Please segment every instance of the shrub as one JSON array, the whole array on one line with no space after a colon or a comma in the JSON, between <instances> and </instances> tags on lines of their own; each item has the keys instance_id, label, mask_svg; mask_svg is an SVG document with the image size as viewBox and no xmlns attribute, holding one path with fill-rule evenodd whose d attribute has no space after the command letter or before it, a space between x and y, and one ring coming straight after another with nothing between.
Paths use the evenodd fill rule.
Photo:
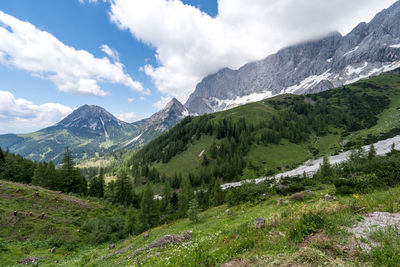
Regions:
<instances>
[{"instance_id":1,"label":"shrub","mask_svg":"<svg viewBox=\"0 0 400 267\"><path fill-rule=\"evenodd\" d=\"M311 212L309 213L303 214L297 226L290 231L290 238L294 240L295 241L301 242L307 236L318 231L318 230L322 228L323 225L325 220L324 216L320 213L315 213Z\"/></svg>"},{"instance_id":2,"label":"shrub","mask_svg":"<svg viewBox=\"0 0 400 267\"><path fill-rule=\"evenodd\" d=\"M124 229L124 217L118 216L106 217L101 217L103 216L92 218L84 222L82 226L82 230L89 232L89 241L93 244L97 244L105 242L110 241L114 242L124 237L125 234Z\"/></svg>"}]
</instances>

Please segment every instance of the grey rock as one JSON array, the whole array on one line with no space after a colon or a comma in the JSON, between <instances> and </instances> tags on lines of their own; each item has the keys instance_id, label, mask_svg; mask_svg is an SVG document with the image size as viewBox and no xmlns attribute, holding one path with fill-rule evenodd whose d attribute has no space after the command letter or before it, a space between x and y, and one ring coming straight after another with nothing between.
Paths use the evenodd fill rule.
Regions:
<instances>
[{"instance_id":1,"label":"grey rock","mask_svg":"<svg viewBox=\"0 0 400 267\"><path fill-rule=\"evenodd\" d=\"M190 96L185 106L191 114L201 114L219 111L247 102L252 102L264 99L269 95L288 93L302 94L319 92L343 85L369 76L378 74L400 66L400 2L396 2L389 8L377 14L370 23L361 23L345 36L337 32L331 33L320 39L284 48L262 60L246 64L237 70L233 70L226 68L206 77L197 85L195 90Z\"/></svg>"},{"instance_id":2,"label":"grey rock","mask_svg":"<svg viewBox=\"0 0 400 267\"><path fill-rule=\"evenodd\" d=\"M312 196L312 191L310 190L306 190L305 193L306 196Z\"/></svg>"},{"instance_id":3,"label":"grey rock","mask_svg":"<svg viewBox=\"0 0 400 267\"><path fill-rule=\"evenodd\" d=\"M257 229L261 228L265 226L265 219L263 218L255 218L254 221L254 228Z\"/></svg>"},{"instance_id":4,"label":"grey rock","mask_svg":"<svg viewBox=\"0 0 400 267\"><path fill-rule=\"evenodd\" d=\"M231 211L228 209L226 209L225 212L227 214L231 214Z\"/></svg>"},{"instance_id":5,"label":"grey rock","mask_svg":"<svg viewBox=\"0 0 400 267\"><path fill-rule=\"evenodd\" d=\"M143 236L144 239L148 239L149 237L149 233L145 233Z\"/></svg>"},{"instance_id":6,"label":"grey rock","mask_svg":"<svg viewBox=\"0 0 400 267\"><path fill-rule=\"evenodd\" d=\"M325 200L329 200L332 199L332 196L328 194L327 193L324 197Z\"/></svg>"},{"instance_id":7,"label":"grey rock","mask_svg":"<svg viewBox=\"0 0 400 267\"><path fill-rule=\"evenodd\" d=\"M115 244L110 244L109 246L109 250L111 250L115 248Z\"/></svg>"},{"instance_id":8,"label":"grey rock","mask_svg":"<svg viewBox=\"0 0 400 267\"><path fill-rule=\"evenodd\" d=\"M56 251L56 247L54 247L51 249L51 253L55 253Z\"/></svg>"},{"instance_id":9,"label":"grey rock","mask_svg":"<svg viewBox=\"0 0 400 267\"><path fill-rule=\"evenodd\" d=\"M284 198L283 200L282 198L278 200L277 205L277 206L281 206L284 202Z\"/></svg>"},{"instance_id":10,"label":"grey rock","mask_svg":"<svg viewBox=\"0 0 400 267\"><path fill-rule=\"evenodd\" d=\"M178 235L167 235L151 243L149 246L151 248L165 247L170 244L173 244L182 243L182 242L191 238L191 231L187 231L182 234Z\"/></svg>"}]
</instances>

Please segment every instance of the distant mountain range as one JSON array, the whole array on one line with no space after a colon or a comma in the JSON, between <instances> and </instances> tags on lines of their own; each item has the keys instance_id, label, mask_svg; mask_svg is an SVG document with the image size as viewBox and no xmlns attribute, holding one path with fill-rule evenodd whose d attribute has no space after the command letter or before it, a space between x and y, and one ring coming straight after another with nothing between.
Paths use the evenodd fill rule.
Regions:
<instances>
[{"instance_id":1,"label":"distant mountain range","mask_svg":"<svg viewBox=\"0 0 400 267\"><path fill-rule=\"evenodd\" d=\"M389 8L377 14L370 23L361 23L348 34L344 36L337 32L329 34L323 38L284 48L263 60L247 64L235 71L227 68L206 77L197 85L195 90L184 105L174 98L164 108L147 119L132 123L127 123L119 120L101 107L85 105L79 108L56 125L28 134L14 134L0 135L0 147L34 160L60 162L64 149L69 146L75 158L87 158L103 153L123 149L135 149L147 143L176 124L187 115L199 115L223 110L248 103L258 101L278 94L291 93L298 94L320 92L388 71L400 67L400 0Z\"/></svg>"},{"instance_id":2,"label":"distant mountain range","mask_svg":"<svg viewBox=\"0 0 400 267\"><path fill-rule=\"evenodd\" d=\"M195 90L190 96L185 106L191 114L200 114L216 112L247 103L258 101L271 96L286 93L293 93L297 94L318 92L354 82L354 81L394 69L400 66L400 2L398 1L389 8L377 14L370 23L361 23L345 36L338 33L332 33L318 40L311 41L282 49L275 54L269 56L263 60L247 64L237 70L233 70L226 68L206 77L197 85Z\"/></svg>"},{"instance_id":3,"label":"distant mountain range","mask_svg":"<svg viewBox=\"0 0 400 267\"><path fill-rule=\"evenodd\" d=\"M137 122L131 123L124 122L118 119L101 107L93 105L84 105L74 111L64 119L55 125L29 134L12 134L0 135L0 147L34 160L39 161L53 161L58 164L61 160L65 149L68 146L72 152L74 157L79 159L94 156L103 153L121 149L137 148L153 139L173 126L181 120L188 112L179 101L173 99L166 106L166 107L149 118Z\"/></svg>"}]
</instances>

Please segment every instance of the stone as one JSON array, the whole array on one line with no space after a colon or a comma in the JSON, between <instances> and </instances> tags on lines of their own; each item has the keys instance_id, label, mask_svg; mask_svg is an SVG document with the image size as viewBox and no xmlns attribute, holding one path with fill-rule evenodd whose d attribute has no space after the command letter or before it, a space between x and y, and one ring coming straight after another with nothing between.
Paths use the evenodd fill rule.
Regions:
<instances>
[{"instance_id":1,"label":"stone","mask_svg":"<svg viewBox=\"0 0 400 267\"><path fill-rule=\"evenodd\" d=\"M43 212L42 214L37 217L40 219L44 219L45 215Z\"/></svg>"},{"instance_id":2,"label":"stone","mask_svg":"<svg viewBox=\"0 0 400 267\"><path fill-rule=\"evenodd\" d=\"M35 192L35 197L39 197L39 192Z\"/></svg>"},{"instance_id":3,"label":"stone","mask_svg":"<svg viewBox=\"0 0 400 267\"><path fill-rule=\"evenodd\" d=\"M111 250L115 248L115 244L110 244L109 246L109 250Z\"/></svg>"},{"instance_id":4,"label":"stone","mask_svg":"<svg viewBox=\"0 0 400 267\"><path fill-rule=\"evenodd\" d=\"M312 196L312 191L310 190L306 190L305 193L306 196Z\"/></svg>"},{"instance_id":5,"label":"stone","mask_svg":"<svg viewBox=\"0 0 400 267\"><path fill-rule=\"evenodd\" d=\"M170 244L175 244L182 243L182 242L191 238L191 231L187 231L182 234L178 235L167 235L153 242L149 245L150 248L154 248L165 247Z\"/></svg>"},{"instance_id":6,"label":"stone","mask_svg":"<svg viewBox=\"0 0 400 267\"><path fill-rule=\"evenodd\" d=\"M59 260L55 260L55 263L58 264L59 262Z\"/></svg>"},{"instance_id":7,"label":"stone","mask_svg":"<svg viewBox=\"0 0 400 267\"><path fill-rule=\"evenodd\" d=\"M149 233L145 233L143 236L144 239L148 239L149 237Z\"/></svg>"},{"instance_id":8,"label":"stone","mask_svg":"<svg viewBox=\"0 0 400 267\"><path fill-rule=\"evenodd\" d=\"M80 229L77 229L77 233L80 233Z\"/></svg>"},{"instance_id":9,"label":"stone","mask_svg":"<svg viewBox=\"0 0 400 267\"><path fill-rule=\"evenodd\" d=\"M296 201L302 201L304 200L304 196L303 193L299 192L296 193L291 196L291 200Z\"/></svg>"},{"instance_id":10,"label":"stone","mask_svg":"<svg viewBox=\"0 0 400 267\"><path fill-rule=\"evenodd\" d=\"M13 214L13 216L17 216L18 215L17 211L14 211Z\"/></svg>"},{"instance_id":11,"label":"stone","mask_svg":"<svg viewBox=\"0 0 400 267\"><path fill-rule=\"evenodd\" d=\"M328 194L327 193L324 197L325 200L329 200L332 199L332 196Z\"/></svg>"},{"instance_id":12,"label":"stone","mask_svg":"<svg viewBox=\"0 0 400 267\"><path fill-rule=\"evenodd\" d=\"M282 198L278 200L277 205L277 206L281 206L284 202L284 198L283 200Z\"/></svg>"},{"instance_id":13,"label":"stone","mask_svg":"<svg viewBox=\"0 0 400 267\"><path fill-rule=\"evenodd\" d=\"M231 214L231 211L228 209L226 209L225 212L227 214Z\"/></svg>"},{"instance_id":14,"label":"stone","mask_svg":"<svg viewBox=\"0 0 400 267\"><path fill-rule=\"evenodd\" d=\"M254 228L257 229L261 228L265 226L265 219L263 218L255 218L254 221Z\"/></svg>"},{"instance_id":15,"label":"stone","mask_svg":"<svg viewBox=\"0 0 400 267\"><path fill-rule=\"evenodd\" d=\"M56 247L54 247L51 249L51 253L55 253L56 251Z\"/></svg>"}]
</instances>

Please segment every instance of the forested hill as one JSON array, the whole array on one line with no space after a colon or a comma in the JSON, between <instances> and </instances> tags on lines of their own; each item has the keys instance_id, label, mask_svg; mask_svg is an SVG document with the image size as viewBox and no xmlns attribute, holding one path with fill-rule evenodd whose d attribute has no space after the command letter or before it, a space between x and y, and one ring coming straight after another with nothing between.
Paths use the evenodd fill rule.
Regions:
<instances>
[{"instance_id":1,"label":"forested hill","mask_svg":"<svg viewBox=\"0 0 400 267\"><path fill-rule=\"evenodd\" d=\"M144 147L130 159L129 163L132 167L136 181L150 181L156 183L168 179L173 187L178 188L182 176L189 176L193 186L208 184L212 177L221 178L224 182L273 174L283 170L292 168L308 159L349 149L400 133L400 128L396 123L400 118L400 78L397 71L385 74L338 88L316 94L302 95L282 95L262 101L238 107L227 111L195 117L187 117L173 128Z\"/></svg>"}]
</instances>

